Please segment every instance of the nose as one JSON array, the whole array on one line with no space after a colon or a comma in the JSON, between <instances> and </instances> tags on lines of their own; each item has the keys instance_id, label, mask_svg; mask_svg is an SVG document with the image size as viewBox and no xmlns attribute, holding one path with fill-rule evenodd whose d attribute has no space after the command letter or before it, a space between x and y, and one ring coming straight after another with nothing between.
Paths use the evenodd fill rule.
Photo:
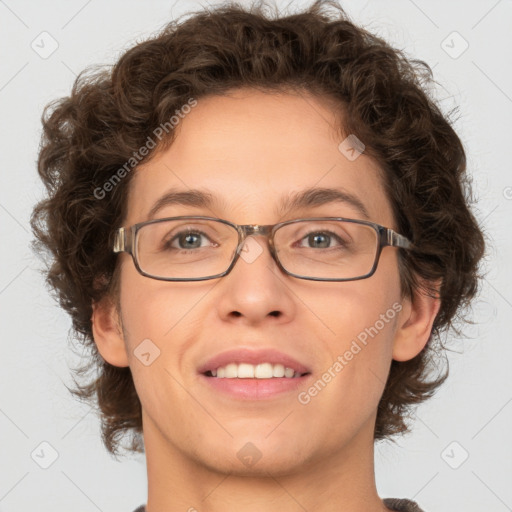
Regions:
<instances>
[{"instance_id":1,"label":"nose","mask_svg":"<svg viewBox=\"0 0 512 512\"><path fill-rule=\"evenodd\" d=\"M266 235L249 235L245 240L236 262L230 273L222 278L223 282L219 284L220 294L217 307L220 315L226 320L256 324L266 321L279 322L289 321L295 313L296 305L289 284L291 277L282 272L270 251Z\"/></svg>"}]
</instances>

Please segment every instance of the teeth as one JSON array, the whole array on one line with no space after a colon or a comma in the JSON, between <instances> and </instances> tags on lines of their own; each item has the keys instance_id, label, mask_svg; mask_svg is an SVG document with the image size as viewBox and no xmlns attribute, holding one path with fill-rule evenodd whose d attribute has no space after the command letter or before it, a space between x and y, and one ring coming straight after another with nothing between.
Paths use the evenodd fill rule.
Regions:
<instances>
[{"instance_id":1,"label":"teeth","mask_svg":"<svg viewBox=\"0 0 512 512\"><path fill-rule=\"evenodd\" d=\"M280 364L263 363L255 365L244 363L230 363L225 366L211 371L211 376L219 378L254 378L261 379L280 378L284 377L289 378L296 378L301 376L300 372L295 372L293 369Z\"/></svg>"},{"instance_id":2,"label":"teeth","mask_svg":"<svg viewBox=\"0 0 512 512\"><path fill-rule=\"evenodd\" d=\"M281 364L275 364L277 365L273 365L272 372L273 377L284 377L285 375L285 369L283 365Z\"/></svg>"},{"instance_id":3,"label":"teeth","mask_svg":"<svg viewBox=\"0 0 512 512\"><path fill-rule=\"evenodd\" d=\"M237 377L237 373L238 365L232 363L225 366L224 369L225 370L224 375L225 378L235 378ZM253 378L253 375L249 376ZM241 372L243 371L241 367Z\"/></svg>"},{"instance_id":4,"label":"teeth","mask_svg":"<svg viewBox=\"0 0 512 512\"><path fill-rule=\"evenodd\" d=\"M294 375L294 370L290 368L285 368L284 373L285 373L285 377L290 378L292 378Z\"/></svg>"}]
</instances>

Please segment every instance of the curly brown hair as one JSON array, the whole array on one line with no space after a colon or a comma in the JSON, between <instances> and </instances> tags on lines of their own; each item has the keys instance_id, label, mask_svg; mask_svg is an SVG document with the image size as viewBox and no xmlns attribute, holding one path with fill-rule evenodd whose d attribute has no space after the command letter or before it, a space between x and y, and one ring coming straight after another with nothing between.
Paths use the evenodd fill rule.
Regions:
<instances>
[{"instance_id":1,"label":"curly brown hair","mask_svg":"<svg viewBox=\"0 0 512 512\"><path fill-rule=\"evenodd\" d=\"M405 421L413 406L430 397L448 375L448 367L432 379L432 371L444 349L440 333L457 326L479 285L479 263L484 251L484 238L470 210L472 200L463 145L451 125L451 113L444 115L424 86L433 84L432 71L424 61L412 60L380 38L355 25L335 2L316 1L302 12L285 16L267 14L265 1L245 8L233 2L195 13L184 20L170 22L161 32L127 50L112 68L87 69L77 77L70 95L47 105L42 116L43 132L37 168L49 195L36 205L31 218L35 249L49 254L47 281L72 319L75 338L88 352L87 363L73 371L85 380L69 391L99 408L103 443L116 456L125 435L132 434L128 450L143 451L141 406L129 368L114 367L101 357L94 342L91 325L92 303L117 295L118 275L117 256L112 252L113 234L125 215L128 188L134 173L127 172L101 199L96 192L133 157L134 152L189 99L223 94L238 87L251 87L266 91L299 90L332 99L344 115L342 129L364 141L366 153L381 165L398 230L413 241L415 250L398 253L403 295L410 296L414 290L436 293L421 283L441 281L441 305L429 341L421 353L407 362L392 361L389 377L377 411L375 441L409 430ZM142 159L146 162L171 143L177 132L172 130Z\"/></svg>"}]
</instances>

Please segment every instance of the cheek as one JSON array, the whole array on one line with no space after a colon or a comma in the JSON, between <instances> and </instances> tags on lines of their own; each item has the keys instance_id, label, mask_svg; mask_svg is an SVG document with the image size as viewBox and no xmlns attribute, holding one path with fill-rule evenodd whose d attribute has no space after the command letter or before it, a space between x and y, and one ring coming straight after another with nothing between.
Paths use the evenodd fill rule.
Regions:
<instances>
[{"instance_id":1,"label":"cheek","mask_svg":"<svg viewBox=\"0 0 512 512\"><path fill-rule=\"evenodd\" d=\"M393 335L397 314L401 309L401 294L399 274L392 253L391 257L382 257L378 268L374 275L367 279L342 283L338 283L334 286L325 287L322 294L318 294L318 300L322 305L322 310L325 315L325 325L331 332L332 336L326 336L325 339L333 341L337 339L344 340L343 346L350 340L358 338L363 343L367 336L372 338L378 336L389 340Z\"/></svg>"},{"instance_id":2,"label":"cheek","mask_svg":"<svg viewBox=\"0 0 512 512\"><path fill-rule=\"evenodd\" d=\"M371 278L352 282L340 283L336 286L325 290L318 300L321 304L321 316L324 334L318 336L322 341L322 351L326 356L320 384L327 381L335 383L331 388L330 397L324 396L327 401L340 401L344 403L359 401L376 405L383 391L392 357L393 343L399 314L402 309L399 276L391 258L382 258L382 264Z\"/></svg>"},{"instance_id":3,"label":"cheek","mask_svg":"<svg viewBox=\"0 0 512 512\"><path fill-rule=\"evenodd\" d=\"M126 271L122 277L121 300L122 321L126 348L128 353L129 363L136 386L140 383L140 392L151 401L155 399L159 392L157 383L163 381L173 386L168 372L177 375L187 370L184 366L184 361L194 343L194 334L203 328L204 318L200 312L208 293L215 283L172 283L146 278L127 266ZM154 391L148 393L148 388Z\"/></svg>"},{"instance_id":4,"label":"cheek","mask_svg":"<svg viewBox=\"0 0 512 512\"><path fill-rule=\"evenodd\" d=\"M174 340L172 346L176 346L180 338L175 334L185 325L189 325L191 320L193 311L199 300L203 295L208 293L211 284L203 285L199 291L197 283L171 283L147 278L139 274L128 265L122 277L121 300L121 306L123 325L127 333L127 342L132 350L144 339L149 338L162 349L164 344L168 346L168 339Z\"/></svg>"},{"instance_id":5,"label":"cheek","mask_svg":"<svg viewBox=\"0 0 512 512\"><path fill-rule=\"evenodd\" d=\"M122 280L121 299L122 319L125 341L129 359L129 363L136 390L145 410L149 412L151 417L157 417L161 412L163 416L160 420L167 422L166 414L170 411L180 410L189 399L180 384L182 380L179 370L182 363L183 355L187 353L191 341L190 330L194 328L194 308L203 292L199 296L197 291L177 285L150 279L133 273L128 268Z\"/></svg>"},{"instance_id":6,"label":"cheek","mask_svg":"<svg viewBox=\"0 0 512 512\"><path fill-rule=\"evenodd\" d=\"M324 346L325 352L329 354L332 361L343 359L343 364L351 368L364 366L380 375L384 374L391 359L392 350L398 314L402 308L400 300L394 300L390 297L375 296L373 299L352 294L349 300L339 301L337 306L330 306L331 312L331 319L329 327L333 334L325 339Z\"/></svg>"},{"instance_id":7,"label":"cheek","mask_svg":"<svg viewBox=\"0 0 512 512\"><path fill-rule=\"evenodd\" d=\"M336 425L340 428L334 433L325 426L324 439L347 440L366 424L371 429L387 378L392 357L392 350L396 319L401 307L399 303L390 303L380 300L373 304L361 303L352 296L352 300L345 304L346 308L333 317L332 329L336 334L324 338L322 350L326 354L325 361L315 379L299 396L299 402L304 406L303 411L304 422L307 417L323 418L324 425Z\"/></svg>"}]
</instances>

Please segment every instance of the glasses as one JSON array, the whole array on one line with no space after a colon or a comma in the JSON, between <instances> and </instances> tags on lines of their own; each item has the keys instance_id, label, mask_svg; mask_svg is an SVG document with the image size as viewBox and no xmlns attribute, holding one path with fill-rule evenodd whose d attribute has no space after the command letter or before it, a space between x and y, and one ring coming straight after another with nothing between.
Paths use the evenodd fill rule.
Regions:
<instances>
[{"instance_id":1,"label":"glasses","mask_svg":"<svg viewBox=\"0 0 512 512\"><path fill-rule=\"evenodd\" d=\"M222 219L202 216L182 216L152 220L116 230L113 248L114 253L126 252L130 254L139 273L150 278L167 281L197 281L217 278L227 275L232 269L240 256L249 263L255 260L257 248L250 249L251 255L243 254L246 237L253 235L267 236L270 253L283 272L296 278L319 281L350 281L368 278L375 273L383 246L389 246L409 249L413 245L407 238L391 229L372 222L338 217L321 217L291 220L272 225L238 225Z\"/></svg>"}]
</instances>

